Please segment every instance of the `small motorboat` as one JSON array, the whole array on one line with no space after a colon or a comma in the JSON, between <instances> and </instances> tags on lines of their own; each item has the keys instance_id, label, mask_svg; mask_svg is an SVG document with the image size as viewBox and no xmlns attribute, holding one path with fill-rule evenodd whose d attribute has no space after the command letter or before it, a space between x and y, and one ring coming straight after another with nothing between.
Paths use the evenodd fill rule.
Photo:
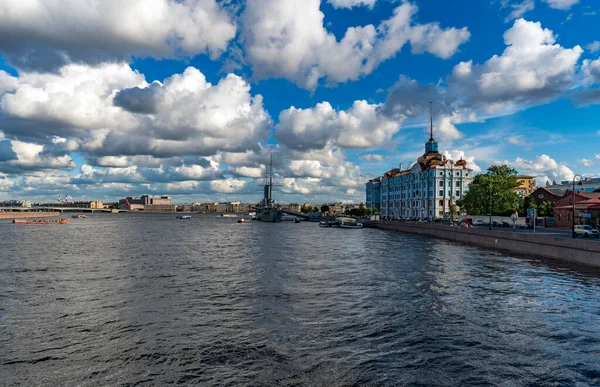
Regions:
<instances>
[{"instance_id":1,"label":"small motorboat","mask_svg":"<svg viewBox=\"0 0 600 387\"><path fill-rule=\"evenodd\" d=\"M247 223L247 220L243 218L239 219L238 218L237 223Z\"/></svg>"},{"instance_id":2,"label":"small motorboat","mask_svg":"<svg viewBox=\"0 0 600 387\"><path fill-rule=\"evenodd\" d=\"M192 217L189 215L180 215L176 217L178 218L176 219L185 220L190 220Z\"/></svg>"},{"instance_id":3,"label":"small motorboat","mask_svg":"<svg viewBox=\"0 0 600 387\"><path fill-rule=\"evenodd\" d=\"M332 222L326 221L320 221L319 223L319 227L330 228L328 227L333 227L334 224Z\"/></svg>"},{"instance_id":4,"label":"small motorboat","mask_svg":"<svg viewBox=\"0 0 600 387\"><path fill-rule=\"evenodd\" d=\"M71 218L78 219L83 219L87 218L87 216L83 214L80 214L76 215L72 215Z\"/></svg>"},{"instance_id":5,"label":"small motorboat","mask_svg":"<svg viewBox=\"0 0 600 387\"><path fill-rule=\"evenodd\" d=\"M300 219L296 218L294 219L294 223L300 223L301 222Z\"/></svg>"}]
</instances>

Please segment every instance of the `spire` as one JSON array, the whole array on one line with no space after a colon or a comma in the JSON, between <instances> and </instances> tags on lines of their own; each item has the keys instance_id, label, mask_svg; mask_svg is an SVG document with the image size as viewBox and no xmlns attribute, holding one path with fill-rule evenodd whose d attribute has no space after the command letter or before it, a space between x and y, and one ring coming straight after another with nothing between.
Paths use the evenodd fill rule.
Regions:
<instances>
[{"instance_id":1,"label":"spire","mask_svg":"<svg viewBox=\"0 0 600 387\"><path fill-rule=\"evenodd\" d=\"M430 101L430 137L429 141L431 142L435 141L433 137L433 120L432 105L432 101Z\"/></svg>"},{"instance_id":2,"label":"spire","mask_svg":"<svg viewBox=\"0 0 600 387\"><path fill-rule=\"evenodd\" d=\"M424 156L425 156L429 154L438 154L438 144L433 137L433 116L432 101L430 101L430 137L429 141L425 144L425 152Z\"/></svg>"}]
</instances>

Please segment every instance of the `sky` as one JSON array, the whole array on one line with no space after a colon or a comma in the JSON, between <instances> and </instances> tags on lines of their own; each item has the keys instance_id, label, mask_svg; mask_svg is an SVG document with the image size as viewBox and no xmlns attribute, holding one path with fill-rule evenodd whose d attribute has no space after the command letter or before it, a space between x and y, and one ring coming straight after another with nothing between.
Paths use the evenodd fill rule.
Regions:
<instances>
[{"instance_id":1,"label":"sky","mask_svg":"<svg viewBox=\"0 0 600 387\"><path fill-rule=\"evenodd\" d=\"M594 0L133 0L3 0L0 4L0 199L48 201L67 195L74 200L110 200L143 194L172 196L175 202L231 201L258 202L261 198L261 176L271 153L276 174L275 199L280 202L364 202L364 182L400 165L408 169L422 153L429 136L429 101L433 102L434 136L442 153L453 159L464 158L477 173L497 164L507 164L525 175L534 175L538 185L572 179L575 174L598 178L600 158L600 2Z\"/></svg>"}]
</instances>

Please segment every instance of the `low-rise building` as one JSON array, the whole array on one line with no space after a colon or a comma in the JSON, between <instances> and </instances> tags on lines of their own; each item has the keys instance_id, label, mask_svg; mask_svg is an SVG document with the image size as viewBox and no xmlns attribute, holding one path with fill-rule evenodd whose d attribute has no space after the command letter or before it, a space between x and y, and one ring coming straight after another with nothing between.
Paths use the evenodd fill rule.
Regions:
<instances>
[{"instance_id":1,"label":"low-rise building","mask_svg":"<svg viewBox=\"0 0 600 387\"><path fill-rule=\"evenodd\" d=\"M544 187L539 187L529 195L532 199L533 198L537 206L541 205L544 202L550 202L554 206L555 203L563 197L563 196L550 191Z\"/></svg>"},{"instance_id":2,"label":"low-rise building","mask_svg":"<svg viewBox=\"0 0 600 387\"><path fill-rule=\"evenodd\" d=\"M568 192L565 196L556 202L554 209L555 226L567 228L572 226L573 222L573 212L575 212L575 224L597 224L600 217L600 193L576 192L573 196L573 192ZM575 206L573 206L573 198L575 198Z\"/></svg>"},{"instance_id":3,"label":"low-rise building","mask_svg":"<svg viewBox=\"0 0 600 387\"><path fill-rule=\"evenodd\" d=\"M579 180L576 181L575 188L575 192L584 192L591 193L596 190L600 189L600 178L593 178L591 179L585 179L581 180L581 185ZM545 188L551 192L561 196L565 195L567 192L571 192L573 189L573 180L570 181L562 181L558 183L547 184Z\"/></svg>"}]
</instances>

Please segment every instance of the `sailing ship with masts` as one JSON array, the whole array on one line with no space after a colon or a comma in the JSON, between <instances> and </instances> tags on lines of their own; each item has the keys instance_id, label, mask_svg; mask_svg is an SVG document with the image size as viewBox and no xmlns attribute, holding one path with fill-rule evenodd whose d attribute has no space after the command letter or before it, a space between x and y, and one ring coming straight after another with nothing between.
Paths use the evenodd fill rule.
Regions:
<instances>
[{"instance_id":1,"label":"sailing ship with masts","mask_svg":"<svg viewBox=\"0 0 600 387\"><path fill-rule=\"evenodd\" d=\"M282 220L283 213L279 207L272 198L273 176L272 155L271 153L269 162L266 167L265 182L263 192L263 199L257 207L256 210L256 219L265 222L281 222Z\"/></svg>"}]
</instances>

